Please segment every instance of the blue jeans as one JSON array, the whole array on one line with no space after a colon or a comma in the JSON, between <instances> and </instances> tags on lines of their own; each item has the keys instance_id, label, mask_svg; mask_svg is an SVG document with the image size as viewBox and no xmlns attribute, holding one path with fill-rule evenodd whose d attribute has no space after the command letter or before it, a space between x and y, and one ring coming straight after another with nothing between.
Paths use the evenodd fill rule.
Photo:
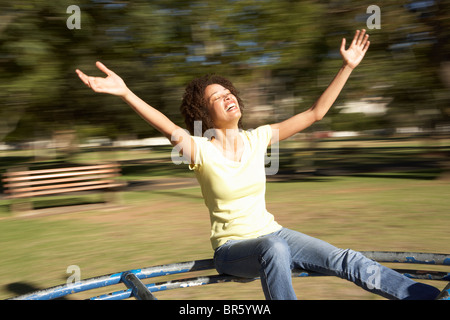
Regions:
<instances>
[{"instance_id":1,"label":"blue jeans","mask_svg":"<svg viewBox=\"0 0 450 320\"><path fill-rule=\"evenodd\" d=\"M283 228L276 232L253 239L239 240L230 240L215 250L214 259L216 270L221 274L226 274L248 278L260 277L262 286L266 299L292 300L297 298L292 286L291 269L298 268L313 271L346 279L369 291L390 299L435 299L440 292L437 288L417 282L364 256L360 253L349 249L339 249L323 241L289 229Z\"/></svg>"}]
</instances>

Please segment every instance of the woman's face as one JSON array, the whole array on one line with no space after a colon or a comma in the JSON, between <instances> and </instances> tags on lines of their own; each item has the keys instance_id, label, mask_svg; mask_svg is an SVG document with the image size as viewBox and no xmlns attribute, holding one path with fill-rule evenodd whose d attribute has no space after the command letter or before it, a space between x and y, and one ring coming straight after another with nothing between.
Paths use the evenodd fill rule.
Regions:
<instances>
[{"instance_id":1,"label":"woman's face","mask_svg":"<svg viewBox=\"0 0 450 320\"><path fill-rule=\"evenodd\" d=\"M237 126L238 123L241 116L241 112L237 98L227 89L221 85L217 84L213 84L206 87L205 92L205 98L207 102L208 110L216 128L229 128Z\"/></svg>"}]
</instances>

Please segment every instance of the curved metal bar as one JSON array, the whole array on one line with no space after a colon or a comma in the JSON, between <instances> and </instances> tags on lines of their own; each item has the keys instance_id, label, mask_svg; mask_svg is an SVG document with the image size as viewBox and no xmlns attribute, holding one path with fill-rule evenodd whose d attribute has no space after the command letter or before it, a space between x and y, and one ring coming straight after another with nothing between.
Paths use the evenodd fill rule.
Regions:
<instances>
[{"instance_id":1,"label":"curved metal bar","mask_svg":"<svg viewBox=\"0 0 450 320\"><path fill-rule=\"evenodd\" d=\"M369 258L378 262L406 263L422 264L445 265L450 265L450 255L446 254L432 253L404 252L396 252L374 251L361 251L362 254Z\"/></svg>"},{"instance_id":2,"label":"curved metal bar","mask_svg":"<svg viewBox=\"0 0 450 320\"><path fill-rule=\"evenodd\" d=\"M190 272L214 269L214 264L212 259L205 259L192 261L162 265L145 268L126 271L83 280L72 284L61 285L19 296L9 299L12 300L47 300L54 299L71 294L113 285L120 283L124 273L132 273L139 279L143 279ZM361 253L371 259L381 262L408 263L442 265L450 265L450 255L446 254L426 253L402 252L363 251ZM242 278L221 275L211 276L205 278L212 279L213 283L235 281L242 281ZM323 276L320 274L314 273L302 270L295 270L294 276ZM434 273L431 271L423 271L417 270L413 274L413 270L406 271L412 277L417 277L420 272L427 274L427 276ZM436 277L443 277L436 280L449 280L449 273ZM419 280L425 278L415 278Z\"/></svg>"},{"instance_id":3,"label":"curved metal bar","mask_svg":"<svg viewBox=\"0 0 450 320\"><path fill-rule=\"evenodd\" d=\"M254 281L260 278L242 278L234 276L228 275L213 275L209 276L203 276L191 278L183 279L179 279L170 281L148 284L146 286L152 293L155 292L170 290L174 289L192 287L212 284L219 283L234 282L245 283ZM114 292L107 294L94 297L91 297L90 300L120 300L130 298L133 292L129 289Z\"/></svg>"},{"instance_id":4,"label":"curved metal bar","mask_svg":"<svg viewBox=\"0 0 450 320\"><path fill-rule=\"evenodd\" d=\"M131 290L134 297L139 300L156 300L156 299L148 289L136 276L134 273L126 272L122 275L121 281Z\"/></svg>"},{"instance_id":5,"label":"curved metal bar","mask_svg":"<svg viewBox=\"0 0 450 320\"><path fill-rule=\"evenodd\" d=\"M437 300L450 300L450 281L446 286L441 292L436 299Z\"/></svg>"},{"instance_id":6,"label":"curved metal bar","mask_svg":"<svg viewBox=\"0 0 450 320\"><path fill-rule=\"evenodd\" d=\"M252 282L260 278L244 278L228 275L212 275L210 276L202 276L193 278L181 279L151 284L147 284L146 286L151 293L156 292L182 288L192 287L219 283L234 282L245 283ZM393 269L398 272L399 272L412 279L435 280L450 281L450 273L437 271L416 270L404 269ZM132 297L132 290L128 289L129 290L122 290L90 298L90 300L120 300ZM298 269L294 269L292 275L294 277L305 277L328 276L328 275Z\"/></svg>"},{"instance_id":7,"label":"curved metal bar","mask_svg":"<svg viewBox=\"0 0 450 320\"><path fill-rule=\"evenodd\" d=\"M213 269L214 265L212 259L206 259L204 260L200 260L178 263L164 265L154 266L142 269L131 270L118 273L101 276L79 281L75 283L56 286L47 289L39 290L34 292L9 299L10 300L49 300L59 298L67 295L118 284L121 282L122 275L126 272L135 274L138 279L143 279L181 273Z\"/></svg>"},{"instance_id":8,"label":"curved metal bar","mask_svg":"<svg viewBox=\"0 0 450 320\"><path fill-rule=\"evenodd\" d=\"M80 281L72 284L61 285L53 287L46 289L40 290L27 294L19 296L9 299L10 300L50 300L59 298L68 295L80 292L89 290L108 286L113 285L120 283L121 274L117 274L113 275L107 275L89 279Z\"/></svg>"},{"instance_id":9,"label":"curved metal bar","mask_svg":"<svg viewBox=\"0 0 450 320\"><path fill-rule=\"evenodd\" d=\"M392 269L412 279L425 280L450 281L450 273L441 271L420 270L406 269ZM328 275L312 272L304 270L294 269L292 273L292 277L298 277L319 276L328 276Z\"/></svg>"}]
</instances>

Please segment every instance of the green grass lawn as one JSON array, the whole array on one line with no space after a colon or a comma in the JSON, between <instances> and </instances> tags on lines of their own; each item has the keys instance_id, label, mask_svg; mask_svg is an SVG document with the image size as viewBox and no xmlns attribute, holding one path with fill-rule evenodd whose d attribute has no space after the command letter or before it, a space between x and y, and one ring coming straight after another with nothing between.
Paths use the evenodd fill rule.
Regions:
<instances>
[{"instance_id":1,"label":"green grass lawn","mask_svg":"<svg viewBox=\"0 0 450 320\"><path fill-rule=\"evenodd\" d=\"M121 205L85 211L21 218L3 214L0 220L0 299L5 299L29 291L65 283L70 274L66 273L67 267L74 264L80 267L82 279L138 268L183 261L211 258L212 252L209 241L209 218L198 187L180 189L163 189L121 192ZM281 224L327 241L337 246L358 250L395 251L411 251L449 253L450 236L448 230L450 219L448 209L449 181L441 179L410 179L375 177L310 177L290 182L269 182L267 188L267 206ZM295 291L300 299L379 299L375 296L346 281L338 278L294 278ZM156 293L157 299L264 299L259 281L246 284L230 283ZM72 299L80 299L125 288L121 286L68 296ZM445 283L434 282L440 289Z\"/></svg>"},{"instance_id":2,"label":"green grass lawn","mask_svg":"<svg viewBox=\"0 0 450 320\"><path fill-rule=\"evenodd\" d=\"M297 179L282 180L267 183L267 207L282 225L325 240L339 247L365 251L408 251L450 253L448 197L450 193L448 167L449 139L408 140L404 139L328 140L312 143L303 140L289 141L281 145L280 173L289 176L299 169L320 174L315 176L299 175ZM52 214L46 208L42 214L26 217L13 216L9 211L7 200L0 200L0 300L35 290L66 283L68 277L67 268L72 265L79 265L82 279L133 269L177 262L211 258L213 253L209 241L209 217L198 187L180 188L166 185L159 188L129 188L120 193L121 202L117 206L71 207L59 207L76 203L99 202L99 195L91 195L77 199L57 197L35 202L36 209L54 205L59 214ZM123 178L134 183L170 177L181 179L194 175L182 165L175 166L170 161L170 146L152 149L114 150L107 149L85 150L66 159L51 157L38 159L29 151L0 152L0 171L17 165L38 168L57 165L98 163L104 161L120 161L122 168ZM294 286L299 299L380 299L344 280L327 277L294 279ZM245 284L231 283L174 290L156 293L158 299L264 299L259 281ZM68 299L79 299L123 289L121 285L116 287L71 295ZM445 284L441 282L433 283L441 289Z\"/></svg>"}]
</instances>

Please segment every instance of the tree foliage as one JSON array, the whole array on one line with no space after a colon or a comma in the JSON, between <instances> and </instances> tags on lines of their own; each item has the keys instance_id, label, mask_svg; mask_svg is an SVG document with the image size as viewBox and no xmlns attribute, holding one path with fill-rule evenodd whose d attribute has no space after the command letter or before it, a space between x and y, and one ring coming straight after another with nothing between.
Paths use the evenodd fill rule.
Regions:
<instances>
[{"instance_id":1,"label":"tree foliage","mask_svg":"<svg viewBox=\"0 0 450 320\"><path fill-rule=\"evenodd\" d=\"M217 73L231 78L240 87L249 108L261 105L275 106L269 114L271 121L308 108L332 79L341 63L338 51L342 37L351 38L355 29L366 28L368 1L329 1L249 0L183 1L179 0L129 1L85 0L76 2L81 11L81 29L69 29L65 23L71 14L65 11L74 2L64 0L42 1L17 0L1 5L0 44L0 97L2 104L0 119L0 137L7 141L41 138L50 135L55 131L70 128L112 137L128 136L149 136L157 133L148 126L118 98L90 93L77 78L74 71L78 67L87 73L98 74L93 64L99 60L123 77L129 87L145 100L182 125L178 108L184 85L195 76L206 73ZM391 100L384 121L376 121L386 126L418 125L433 127L438 123L448 121L448 68L449 63L448 28L450 14L449 5L444 1L421 2L388 0L381 3L381 28L370 30L372 44L366 59L355 72L337 103L368 97L385 97ZM339 113L339 109L332 109L330 119Z\"/></svg>"}]
</instances>

